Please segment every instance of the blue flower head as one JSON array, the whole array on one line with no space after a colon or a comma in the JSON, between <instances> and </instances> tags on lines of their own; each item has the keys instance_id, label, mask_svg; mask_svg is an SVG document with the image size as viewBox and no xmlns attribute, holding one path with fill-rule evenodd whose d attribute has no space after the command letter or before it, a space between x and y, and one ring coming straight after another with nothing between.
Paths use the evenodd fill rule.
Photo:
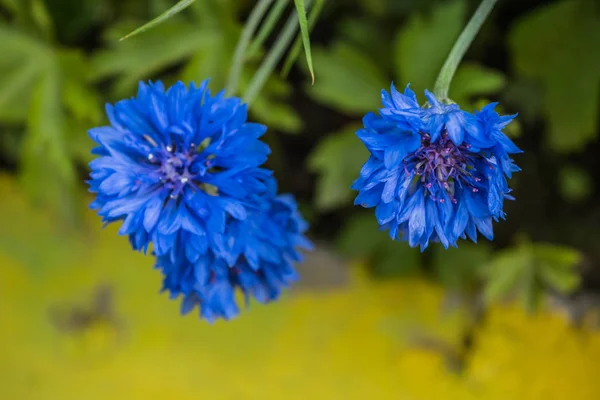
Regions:
<instances>
[{"instance_id":1,"label":"blue flower head","mask_svg":"<svg viewBox=\"0 0 600 400\"><path fill-rule=\"evenodd\" d=\"M258 167L265 162L269 153L269 147L258 139L266 132L266 126L247 122L247 107L237 98L228 98L221 92L212 97L205 81L198 87L191 83L189 89L180 81L165 91L162 83L140 83L137 97L106 106L110 126L91 129L89 135L99 146L92 151L99 156L90 163L91 171L90 190L98 195L91 205L106 222L123 221L119 233L129 236L133 249L147 251L150 241L157 256L169 256L173 261L182 251L191 263L204 256L212 246L219 250L219 243L211 239L213 235L225 234L231 221L244 221L249 213L261 208L261 194L266 191L271 172Z\"/></svg>"},{"instance_id":2,"label":"blue flower head","mask_svg":"<svg viewBox=\"0 0 600 400\"><path fill-rule=\"evenodd\" d=\"M392 85L390 93L382 91L383 106L378 115L370 113L363 118L364 126L357 134L371 154L352 187L360 192L354 202L368 208L375 208L376 217L382 229L389 229L391 238L407 240L411 247L420 246L423 251L431 241L440 242L446 248L456 245L458 239L468 237L477 242L477 230L488 239L493 239L492 222L504 217L503 207L504 199L512 199L507 181L518 168L509 156L521 150L501 131L515 116L499 116L494 110L495 102L472 114L461 110L457 104L446 104L438 100L432 93L424 91L429 103L420 107L414 93L408 86L402 95Z\"/></svg>"},{"instance_id":3,"label":"blue flower head","mask_svg":"<svg viewBox=\"0 0 600 400\"><path fill-rule=\"evenodd\" d=\"M192 262L184 253L183 246L179 247L182 251L174 259L168 256L157 256L156 267L164 273L163 290L168 291L173 299L182 296L181 310L185 315L198 305L201 317L211 322L218 318L230 319L240 313L235 297L236 290L240 289L248 302L251 297L264 304L278 298L282 290L298 278L292 263L301 261L300 248L309 249L313 247L304 235L307 225L298 212L295 200L289 195L275 195L275 181L270 181L270 189L264 196L263 209L250 212L244 220L232 220L223 233L214 236L215 247Z\"/></svg>"}]
</instances>

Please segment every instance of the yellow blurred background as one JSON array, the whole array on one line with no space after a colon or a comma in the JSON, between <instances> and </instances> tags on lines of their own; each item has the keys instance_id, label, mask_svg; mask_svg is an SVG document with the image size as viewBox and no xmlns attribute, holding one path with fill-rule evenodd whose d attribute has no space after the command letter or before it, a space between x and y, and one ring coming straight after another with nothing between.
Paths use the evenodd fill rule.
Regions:
<instances>
[{"instance_id":1,"label":"yellow blurred background","mask_svg":"<svg viewBox=\"0 0 600 400\"><path fill-rule=\"evenodd\" d=\"M158 292L161 275L152 269L152 258L131 251L126 238L117 236L117 225L102 230L98 218L89 213L84 229L57 231L50 214L32 208L12 179L0 177L0 344L0 400L137 399L429 399L600 399L597 373L600 357L600 332L572 327L562 313L546 311L528 318L519 306L507 305L493 307L485 321L475 330L472 346L466 350L461 339L468 322L459 312L442 313L443 289L418 278L381 282L370 281L359 265L352 267L347 284L327 289L304 285L289 292L282 301L266 306L251 304L237 320L210 325L192 315L180 317L177 302Z\"/></svg>"}]
</instances>

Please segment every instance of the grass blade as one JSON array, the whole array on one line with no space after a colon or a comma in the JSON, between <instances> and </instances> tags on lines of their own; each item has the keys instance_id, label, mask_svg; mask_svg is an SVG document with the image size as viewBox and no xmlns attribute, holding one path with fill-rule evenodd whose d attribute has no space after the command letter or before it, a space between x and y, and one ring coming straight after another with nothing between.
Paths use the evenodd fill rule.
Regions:
<instances>
[{"instance_id":1,"label":"grass blade","mask_svg":"<svg viewBox=\"0 0 600 400\"><path fill-rule=\"evenodd\" d=\"M226 87L226 92L229 96L233 96L237 88L243 65L246 58L245 56L248 45L261 20L269 8L273 0L259 0L253 9L246 23L236 47L232 62L232 64Z\"/></svg>"},{"instance_id":2,"label":"grass blade","mask_svg":"<svg viewBox=\"0 0 600 400\"><path fill-rule=\"evenodd\" d=\"M301 34L303 45L305 52L306 59L311 76L313 85L315 79L314 74L310 44L309 32L306 14L305 4L304 0L294 0L298 16L300 26Z\"/></svg>"},{"instance_id":3,"label":"grass blade","mask_svg":"<svg viewBox=\"0 0 600 400\"><path fill-rule=\"evenodd\" d=\"M288 4L288 0L277 0L277 1L267 16L265 21L262 25L258 33L253 41L249 47L246 55L246 59L250 59L256 55L259 51L262 45L266 39L273 30L280 17Z\"/></svg>"},{"instance_id":4,"label":"grass blade","mask_svg":"<svg viewBox=\"0 0 600 400\"><path fill-rule=\"evenodd\" d=\"M192 4L196 0L180 0L179 2L149 22L131 32L120 39L121 41L136 35L145 31L163 22L186 8Z\"/></svg>"},{"instance_id":5,"label":"grass blade","mask_svg":"<svg viewBox=\"0 0 600 400\"><path fill-rule=\"evenodd\" d=\"M281 59L286 49L292 41L297 31L299 20L298 15L292 15L289 18L274 44L258 69L249 84L244 95L243 100L245 103L250 104L258 94L275 68L277 64ZM307 0L308 4L313 0Z\"/></svg>"},{"instance_id":6,"label":"grass blade","mask_svg":"<svg viewBox=\"0 0 600 400\"><path fill-rule=\"evenodd\" d=\"M292 48L287 57L285 61L282 69L281 76L285 78L289 73L293 65L297 59L299 55L301 50L302 42L299 36L294 43ZM316 22L325 3L325 0L317 0L315 4L311 9L309 13L308 22L308 29L310 34ZM313 77L313 84L314 82L314 75Z\"/></svg>"}]
</instances>

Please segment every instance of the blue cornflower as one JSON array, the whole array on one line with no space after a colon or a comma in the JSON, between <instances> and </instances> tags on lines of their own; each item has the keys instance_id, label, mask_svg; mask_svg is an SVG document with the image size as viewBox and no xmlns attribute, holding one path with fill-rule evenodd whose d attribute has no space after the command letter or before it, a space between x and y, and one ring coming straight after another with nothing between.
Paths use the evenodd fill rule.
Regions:
<instances>
[{"instance_id":1,"label":"blue cornflower","mask_svg":"<svg viewBox=\"0 0 600 400\"><path fill-rule=\"evenodd\" d=\"M98 194L91 205L106 222L123 221L119 234L128 235L133 249L146 251L151 241L156 256L168 255L173 259L182 252L192 262L197 260L216 244L210 237L225 232L230 221L243 221L252 210L261 209L260 195L268 189L264 181L270 179L271 172L258 167L265 162L270 151L267 145L258 139L266 132L266 126L247 122L247 107L237 98L228 98L221 92L212 97L205 81L198 87L191 83L189 89L180 81L165 91L162 83L140 83L137 97L106 106L110 126L91 129L89 135L99 146L92 152L100 156L90 163L91 170L90 191Z\"/></svg>"},{"instance_id":2,"label":"blue cornflower","mask_svg":"<svg viewBox=\"0 0 600 400\"><path fill-rule=\"evenodd\" d=\"M248 213L247 218L243 220L232 220L223 233L214 236L215 250L210 250L192 262L183 253L183 247L179 247L182 251L174 259L168 256L157 257L156 267L164 273L163 290L168 291L173 299L182 296L181 311L185 314L193 310L195 306L199 306L201 317L211 322L218 318L230 319L240 313L235 298L236 289L240 288L247 301L252 297L263 304L276 299L284 288L297 279L297 274L292 263L302 261L298 248L310 249L313 245L303 236L308 226L299 213L294 198L289 195L275 195L275 182L271 180L271 189L264 197L264 209Z\"/></svg>"},{"instance_id":3,"label":"blue cornflower","mask_svg":"<svg viewBox=\"0 0 600 400\"><path fill-rule=\"evenodd\" d=\"M407 240L411 247L420 246L423 251L431 241L441 242L445 248L456 245L458 239L468 237L477 242L477 230L488 239L493 239L492 222L505 217L503 210L504 199L512 199L506 178L519 169L509 155L522 151L501 131L515 116L500 116L494 111L495 103L485 106L480 112L470 113L464 111L456 104L444 104L431 93L424 91L429 103L420 108L414 93L408 86L402 95L392 84L390 93L382 91L383 106L378 115L370 113L363 118L364 126L357 134L371 154L352 187L360 192L354 202L368 208L375 207L376 217L382 229L389 229L391 238Z\"/></svg>"}]
</instances>

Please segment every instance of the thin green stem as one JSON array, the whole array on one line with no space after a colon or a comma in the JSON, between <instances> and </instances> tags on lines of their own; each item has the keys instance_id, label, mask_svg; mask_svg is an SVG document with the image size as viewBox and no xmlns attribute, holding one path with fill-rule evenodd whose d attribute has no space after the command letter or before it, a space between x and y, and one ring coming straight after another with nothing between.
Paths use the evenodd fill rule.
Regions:
<instances>
[{"instance_id":1,"label":"thin green stem","mask_svg":"<svg viewBox=\"0 0 600 400\"><path fill-rule=\"evenodd\" d=\"M260 51L261 47L269 35L272 31L280 17L283 12L288 4L288 0L277 0L273 7L271 9L260 29L251 43L245 56L246 59L250 59L254 56Z\"/></svg>"},{"instance_id":2,"label":"thin green stem","mask_svg":"<svg viewBox=\"0 0 600 400\"><path fill-rule=\"evenodd\" d=\"M273 0L259 0L249 16L236 47L233 58L230 72L228 78L226 88L226 92L229 96L233 96L236 92L245 59L246 50L254 33L263 17L267 11Z\"/></svg>"},{"instance_id":3,"label":"thin green stem","mask_svg":"<svg viewBox=\"0 0 600 400\"><path fill-rule=\"evenodd\" d=\"M243 98L244 102L250 104L258 94L263 87L267 80L274 70L277 64L283 56L285 51L288 47L293 39L298 29L299 23L297 14L295 11L288 19L279 36L273 46L256 72L249 84ZM310 6L311 0L307 0L305 5Z\"/></svg>"},{"instance_id":4,"label":"thin green stem","mask_svg":"<svg viewBox=\"0 0 600 400\"><path fill-rule=\"evenodd\" d=\"M434 88L434 94L441 100L447 100L450 84L455 73L464 55L478 33L482 25L490 13L495 4L499 0L483 0L455 43L439 73Z\"/></svg>"}]
</instances>

